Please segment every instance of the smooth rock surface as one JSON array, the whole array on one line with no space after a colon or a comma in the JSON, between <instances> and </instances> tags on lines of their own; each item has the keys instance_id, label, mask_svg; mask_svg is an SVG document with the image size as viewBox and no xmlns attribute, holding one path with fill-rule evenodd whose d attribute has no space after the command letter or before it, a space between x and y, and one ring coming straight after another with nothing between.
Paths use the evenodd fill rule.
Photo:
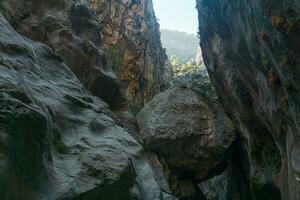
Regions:
<instances>
[{"instance_id":1,"label":"smooth rock surface","mask_svg":"<svg viewBox=\"0 0 300 200\"><path fill-rule=\"evenodd\" d=\"M94 95L99 97L106 102L113 108L117 108L122 107L124 98L120 90L120 86L116 75L107 63L107 59L102 42L100 24L95 14L90 7L89 1L76 1L70 0L58 1L50 0L44 1L28 0L1 0L0 5L0 9L4 15L17 31L33 40L39 41L45 43L55 51L77 76L86 89L87 89Z\"/></svg>"},{"instance_id":2,"label":"smooth rock surface","mask_svg":"<svg viewBox=\"0 0 300 200\"><path fill-rule=\"evenodd\" d=\"M88 95L79 81L76 77L50 48L45 45L28 39L17 34L0 14L0 152L0 195L3 200L50 200L60 199L111 200L149 200L174 199L171 195L166 194L160 189L159 183L163 181L158 179L153 171L151 163L141 146L126 132L121 128L110 118L112 114L105 103L98 98ZM143 181L146 177L149 181L146 191Z\"/></svg>"},{"instance_id":3,"label":"smooth rock surface","mask_svg":"<svg viewBox=\"0 0 300 200\"><path fill-rule=\"evenodd\" d=\"M214 86L222 103L239 129L242 148L240 152L244 173L249 177L252 193L252 198L263 199L271 193L276 193L277 199L288 200L300 200L300 194L300 156L299 152L300 144L300 119L299 115L300 101L299 78L300 70L300 2L292 0L256 0L252 1L242 0L233 1L227 0L198 0L199 19L201 44L204 60Z\"/></svg>"}]
</instances>

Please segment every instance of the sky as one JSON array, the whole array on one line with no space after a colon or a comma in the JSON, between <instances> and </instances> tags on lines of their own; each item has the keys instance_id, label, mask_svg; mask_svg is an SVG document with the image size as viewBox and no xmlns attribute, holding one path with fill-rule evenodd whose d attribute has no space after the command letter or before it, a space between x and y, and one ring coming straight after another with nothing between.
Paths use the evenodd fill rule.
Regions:
<instances>
[{"instance_id":1,"label":"sky","mask_svg":"<svg viewBox=\"0 0 300 200\"><path fill-rule=\"evenodd\" d=\"M198 20L197 11L195 8L196 4L196 0L153 0L154 8L161 27L163 29L167 29L181 31L194 34L196 35L198 31Z\"/></svg>"}]
</instances>

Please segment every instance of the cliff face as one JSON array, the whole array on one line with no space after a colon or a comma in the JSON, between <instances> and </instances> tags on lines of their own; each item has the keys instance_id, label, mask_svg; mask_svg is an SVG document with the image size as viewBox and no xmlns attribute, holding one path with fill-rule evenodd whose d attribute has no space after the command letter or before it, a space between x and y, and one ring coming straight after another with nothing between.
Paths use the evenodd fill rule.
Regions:
<instances>
[{"instance_id":1,"label":"cliff face","mask_svg":"<svg viewBox=\"0 0 300 200\"><path fill-rule=\"evenodd\" d=\"M143 105L166 86L168 81L167 59L160 42L159 26L156 20L151 0L0 0L0 196L5 200L59 199L118 200L255 200L300 200L300 63L300 3L292 0L253 0L197 0L199 15L201 42L203 57L215 90L202 69L195 77L187 74L172 87L151 100L135 118L128 112L119 111L114 114L108 108L123 108L125 100L134 105Z\"/></svg>"},{"instance_id":2,"label":"cliff face","mask_svg":"<svg viewBox=\"0 0 300 200\"><path fill-rule=\"evenodd\" d=\"M0 3L0 8L3 14L18 32L34 40L45 43L51 47L64 61L76 75L87 89L91 91L93 95L100 97L112 107L119 106L123 100L118 83L117 78L113 71L107 65L107 59L103 50L100 34L100 24L98 23L95 15L89 7L88 2L70 1L32 1L19 0L21 1L2 0Z\"/></svg>"},{"instance_id":3,"label":"cliff face","mask_svg":"<svg viewBox=\"0 0 300 200\"><path fill-rule=\"evenodd\" d=\"M153 10L151 1L73 1L69 0L59 1L48 1L2 0L0 3L0 9L6 18L14 27L18 32L34 40L45 43L55 50L55 51L71 69L76 75L87 89L94 95L99 97L108 103L113 108L119 108L123 106L125 96L130 103L142 104L150 99L164 87L163 77L164 71L164 66L167 59L161 46L159 30Z\"/></svg>"},{"instance_id":4,"label":"cliff face","mask_svg":"<svg viewBox=\"0 0 300 200\"><path fill-rule=\"evenodd\" d=\"M149 154L145 152L139 143L122 128L115 123L114 116L108 108L107 104L96 97L89 95L77 78L53 51L44 44L30 40L16 33L0 13L0 145L0 195L2 200L52 200L56 199L117 200L132 200L136 199L147 200L159 199L170 200L176 200L170 194L166 181L162 175L161 165L155 154Z\"/></svg>"},{"instance_id":5,"label":"cliff face","mask_svg":"<svg viewBox=\"0 0 300 200\"><path fill-rule=\"evenodd\" d=\"M240 132L239 144L244 171L250 182L253 198L260 199L266 199L270 198L277 199L296 200L300 198L300 119L299 115L300 101L299 80L300 70L300 1L287 0L266 1L258 0L252 1L240 0L236 1L222 0L197 0L198 5L201 42L204 60L213 83L224 105Z\"/></svg>"},{"instance_id":6,"label":"cliff face","mask_svg":"<svg viewBox=\"0 0 300 200\"><path fill-rule=\"evenodd\" d=\"M143 104L148 101L156 94L164 88L168 82L165 76L167 68L167 57L161 46L159 26L157 22L153 8L152 1L146 0L90 0L93 10L97 13L97 17L101 24L101 31L103 38L103 44L106 50L109 65L113 68L119 78L123 83L123 88L126 96L130 103L139 104Z\"/></svg>"}]
</instances>

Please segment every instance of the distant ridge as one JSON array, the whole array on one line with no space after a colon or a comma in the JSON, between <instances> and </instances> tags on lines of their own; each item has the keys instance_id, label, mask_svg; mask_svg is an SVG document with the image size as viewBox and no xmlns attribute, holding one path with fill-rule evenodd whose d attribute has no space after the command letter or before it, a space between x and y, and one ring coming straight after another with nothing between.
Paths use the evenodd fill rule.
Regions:
<instances>
[{"instance_id":1,"label":"distant ridge","mask_svg":"<svg viewBox=\"0 0 300 200\"><path fill-rule=\"evenodd\" d=\"M162 44L165 49L168 56L170 58L175 55L182 63L185 63L190 60L195 58L197 53L197 49L199 48L199 41L196 35L184 32L166 29L161 29L161 38Z\"/></svg>"}]
</instances>

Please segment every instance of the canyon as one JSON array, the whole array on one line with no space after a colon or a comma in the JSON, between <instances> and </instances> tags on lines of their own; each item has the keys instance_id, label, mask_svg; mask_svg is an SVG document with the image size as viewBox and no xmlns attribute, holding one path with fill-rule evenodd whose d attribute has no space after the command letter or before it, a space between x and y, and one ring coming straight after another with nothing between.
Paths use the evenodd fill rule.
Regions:
<instances>
[{"instance_id":1,"label":"canyon","mask_svg":"<svg viewBox=\"0 0 300 200\"><path fill-rule=\"evenodd\" d=\"M300 120L299 116L300 18L300 2L293 0L254 1L240 0L195 0L199 22L200 44L206 69L202 69L192 76L188 73L177 79L173 75L172 68L160 39L160 29L151 0L0 0L0 200L54 200L63 199L86 200L279 200L300 200Z\"/></svg>"}]
</instances>

